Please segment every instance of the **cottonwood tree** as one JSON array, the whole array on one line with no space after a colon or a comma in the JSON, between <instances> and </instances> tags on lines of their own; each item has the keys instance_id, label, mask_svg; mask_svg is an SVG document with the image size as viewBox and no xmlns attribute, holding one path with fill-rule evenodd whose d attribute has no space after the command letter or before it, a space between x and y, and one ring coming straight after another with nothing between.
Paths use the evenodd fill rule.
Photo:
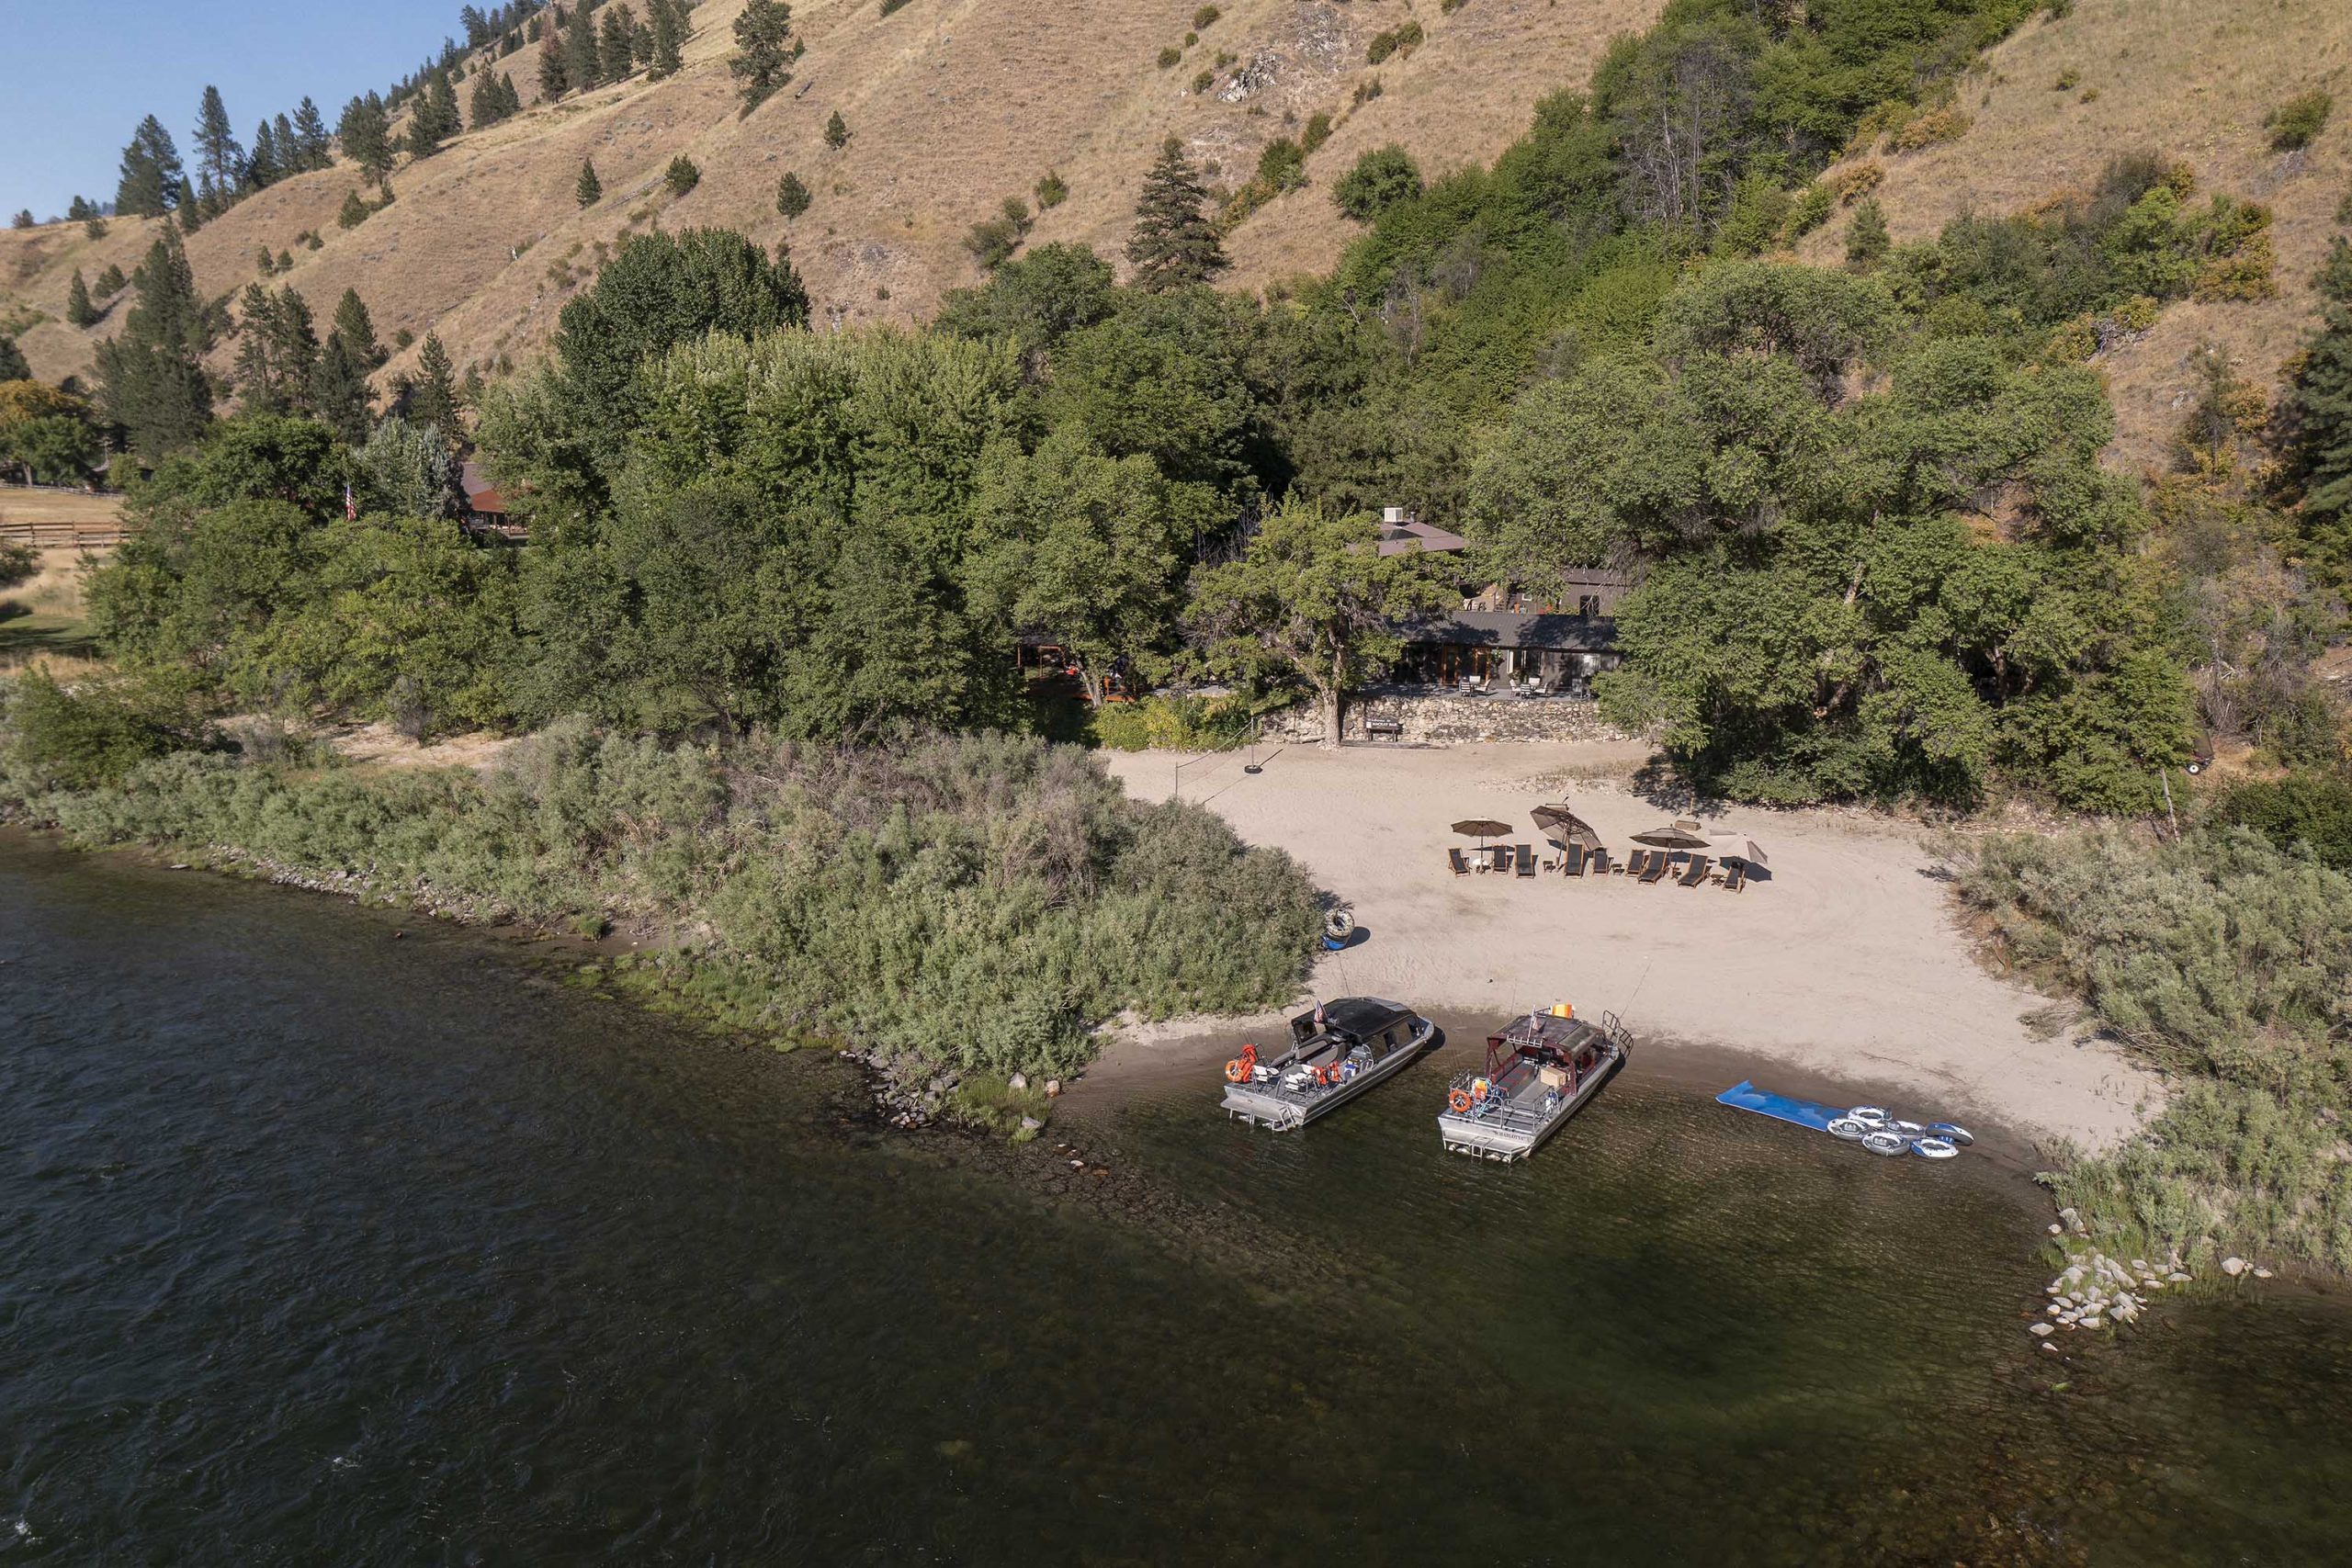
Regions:
<instances>
[{"instance_id":1,"label":"cottonwood tree","mask_svg":"<svg viewBox=\"0 0 2352 1568\"><path fill-rule=\"evenodd\" d=\"M1377 521L1369 513L1329 515L1320 505L1293 497L1269 514L1239 558L1200 575L1188 621L1213 666L1236 677L1302 684L1316 696L1323 719L1325 747L1340 745L1345 695L1392 662L1402 651L1399 620L1442 607L1452 594L1428 573L1419 554L1379 555Z\"/></svg>"},{"instance_id":2,"label":"cottonwood tree","mask_svg":"<svg viewBox=\"0 0 2352 1568\"><path fill-rule=\"evenodd\" d=\"M1136 222L1125 254L1133 266L1132 283L1147 292L1160 292L1206 281L1229 265L1216 229L1204 212L1206 195L1178 138L1169 137L1146 176L1136 208Z\"/></svg>"},{"instance_id":3,"label":"cottonwood tree","mask_svg":"<svg viewBox=\"0 0 2352 1568\"><path fill-rule=\"evenodd\" d=\"M136 297L119 335L97 346L96 359L102 402L109 421L124 428L133 449L149 464L200 437L211 419L212 386L201 362L213 343L211 323L177 233L166 227L156 238L132 280Z\"/></svg>"},{"instance_id":4,"label":"cottonwood tree","mask_svg":"<svg viewBox=\"0 0 2352 1568\"><path fill-rule=\"evenodd\" d=\"M789 80L792 59L792 22L790 6L782 0L749 0L732 26L738 52L730 59L729 68L738 84L741 115L747 116Z\"/></svg>"},{"instance_id":5,"label":"cottonwood tree","mask_svg":"<svg viewBox=\"0 0 2352 1568\"><path fill-rule=\"evenodd\" d=\"M1107 676L1122 663L1133 667L1164 649L1181 610L1182 581L1197 538L1222 525L1224 509L1209 486L1171 481L1146 457L1111 457L1075 428L1054 433L1031 455L1006 442L986 454L972 498L971 563L967 569L973 610L1023 633L1045 636L1072 655L1090 705L1101 705Z\"/></svg>"}]
</instances>

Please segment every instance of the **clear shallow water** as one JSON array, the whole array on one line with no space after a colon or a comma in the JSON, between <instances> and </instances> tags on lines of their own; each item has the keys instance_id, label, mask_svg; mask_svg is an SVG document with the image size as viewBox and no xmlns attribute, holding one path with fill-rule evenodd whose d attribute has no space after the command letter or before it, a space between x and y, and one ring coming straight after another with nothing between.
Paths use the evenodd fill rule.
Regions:
<instances>
[{"instance_id":1,"label":"clear shallow water","mask_svg":"<svg viewBox=\"0 0 2352 1568\"><path fill-rule=\"evenodd\" d=\"M1988 1162L1876 1163L1629 1072L1534 1163L1506 1169L1441 1156L1430 1122L1444 1064L1433 1062L1303 1134L1278 1139L1216 1121L1212 1085L1147 1092L1098 1125L1057 1122L1110 1177L1074 1176L1052 1151L873 1134L835 1065L717 1047L556 982L551 966L494 940L314 897L24 846L0 852L0 1556L52 1562L2326 1562L2352 1534L2352 1315L2340 1293L2171 1307L2133 1344L2040 1356L2018 1326L2042 1278L2030 1198Z\"/></svg>"}]
</instances>

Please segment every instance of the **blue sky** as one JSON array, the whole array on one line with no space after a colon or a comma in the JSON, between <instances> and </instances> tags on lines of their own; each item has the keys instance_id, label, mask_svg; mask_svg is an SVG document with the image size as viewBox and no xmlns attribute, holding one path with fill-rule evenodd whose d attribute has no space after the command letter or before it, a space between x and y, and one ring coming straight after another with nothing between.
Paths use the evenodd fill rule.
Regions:
<instances>
[{"instance_id":1,"label":"blue sky","mask_svg":"<svg viewBox=\"0 0 2352 1568\"><path fill-rule=\"evenodd\" d=\"M77 192L101 203L114 196L120 151L142 116L153 112L188 159L198 99L207 84L220 86L241 141L249 142L255 124L312 96L332 130L343 104L357 91L384 88L439 50L443 37L458 35L461 0L0 0L0 218L28 207L42 220L61 213Z\"/></svg>"}]
</instances>

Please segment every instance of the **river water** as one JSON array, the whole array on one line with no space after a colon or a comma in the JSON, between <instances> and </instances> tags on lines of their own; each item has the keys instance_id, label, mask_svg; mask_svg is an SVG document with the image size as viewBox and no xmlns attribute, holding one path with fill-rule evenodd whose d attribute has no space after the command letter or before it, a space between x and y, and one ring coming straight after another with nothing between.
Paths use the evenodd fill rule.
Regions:
<instances>
[{"instance_id":1,"label":"river water","mask_svg":"<svg viewBox=\"0 0 2352 1568\"><path fill-rule=\"evenodd\" d=\"M1063 1119L1029 1149L875 1130L838 1064L700 1041L579 986L548 951L309 896L13 841L0 851L0 1557L73 1563L943 1562L2327 1562L2352 1533L2352 1314L2344 1293L2290 1287L2166 1304L2134 1340L2040 1354L2020 1326L2045 1276L2033 1190L1996 1161L1885 1162L1733 1111L1637 1064L1535 1162L1506 1169L1442 1156L1431 1122L1444 1059L1301 1134L1277 1138L1216 1120L1212 1084L1168 1083Z\"/></svg>"}]
</instances>

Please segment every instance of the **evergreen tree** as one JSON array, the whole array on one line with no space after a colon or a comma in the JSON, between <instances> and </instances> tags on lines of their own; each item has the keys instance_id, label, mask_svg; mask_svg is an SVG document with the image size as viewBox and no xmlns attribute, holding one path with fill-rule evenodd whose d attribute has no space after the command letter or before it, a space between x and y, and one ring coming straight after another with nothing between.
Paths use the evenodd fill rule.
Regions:
<instances>
[{"instance_id":1,"label":"evergreen tree","mask_svg":"<svg viewBox=\"0 0 2352 1568\"><path fill-rule=\"evenodd\" d=\"M110 262L98 276L94 285L96 298L103 299L109 299L119 292L126 286L127 280L119 265Z\"/></svg>"},{"instance_id":2,"label":"evergreen tree","mask_svg":"<svg viewBox=\"0 0 2352 1568\"><path fill-rule=\"evenodd\" d=\"M238 331L239 347L232 375L242 413L281 413L285 412L282 389L271 360L270 350L274 299L259 282L247 285L240 299Z\"/></svg>"},{"instance_id":3,"label":"evergreen tree","mask_svg":"<svg viewBox=\"0 0 2352 1568\"><path fill-rule=\"evenodd\" d=\"M591 7L583 3L574 12L566 36L564 63L566 74L574 90L584 92L596 86L603 79L603 68L596 25Z\"/></svg>"},{"instance_id":4,"label":"evergreen tree","mask_svg":"<svg viewBox=\"0 0 2352 1568\"><path fill-rule=\"evenodd\" d=\"M687 194L699 183L700 174L699 167L682 152L674 157L665 171L664 182L666 186L674 197L682 197Z\"/></svg>"},{"instance_id":5,"label":"evergreen tree","mask_svg":"<svg viewBox=\"0 0 2352 1568\"><path fill-rule=\"evenodd\" d=\"M345 107L336 132L345 153L355 161L366 177L380 185L388 175L394 156L389 131L389 115L378 95L372 91L364 96L355 96Z\"/></svg>"},{"instance_id":6,"label":"evergreen tree","mask_svg":"<svg viewBox=\"0 0 2352 1568\"><path fill-rule=\"evenodd\" d=\"M1875 198L1866 198L1857 206L1847 234L1846 261L1849 269L1859 271L1870 270L1883 260L1891 249L1891 239L1883 210Z\"/></svg>"},{"instance_id":7,"label":"evergreen tree","mask_svg":"<svg viewBox=\"0 0 2352 1568\"><path fill-rule=\"evenodd\" d=\"M29 367L13 337L6 334L0 334L0 382L28 380L33 379Z\"/></svg>"},{"instance_id":8,"label":"evergreen tree","mask_svg":"<svg viewBox=\"0 0 2352 1568\"><path fill-rule=\"evenodd\" d=\"M738 80L742 115L747 116L789 80L793 55L791 10L783 0L749 0L732 26L738 52L729 60L729 72Z\"/></svg>"},{"instance_id":9,"label":"evergreen tree","mask_svg":"<svg viewBox=\"0 0 2352 1568\"><path fill-rule=\"evenodd\" d=\"M684 30L684 19L676 11L671 0L650 0L651 55L649 69L650 78L656 80L665 79L683 69L682 47Z\"/></svg>"},{"instance_id":10,"label":"evergreen tree","mask_svg":"<svg viewBox=\"0 0 2352 1568\"><path fill-rule=\"evenodd\" d=\"M11 228L17 230L27 230L36 226L34 217L29 209L21 209L11 220Z\"/></svg>"},{"instance_id":11,"label":"evergreen tree","mask_svg":"<svg viewBox=\"0 0 2352 1568\"><path fill-rule=\"evenodd\" d=\"M217 87L208 85L200 100L198 118L194 132L201 183L224 198L243 183L244 168L243 153L233 135L222 98Z\"/></svg>"},{"instance_id":12,"label":"evergreen tree","mask_svg":"<svg viewBox=\"0 0 2352 1568\"><path fill-rule=\"evenodd\" d=\"M787 219L796 218L808 209L812 199L809 190L795 173L787 172L779 180L776 196L777 211Z\"/></svg>"},{"instance_id":13,"label":"evergreen tree","mask_svg":"<svg viewBox=\"0 0 2352 1568\"><path fill-rule=\"evenodd\" d=\"M436 333L428 332L420 349L417 378L411 389L407 414L412 423L433 425L446 441L456 443L461 433L458 422L459 403L453 365Z\"/></svg>"},{"instance_id":14,"label":"evergreen tree","mask_svg":"<svg viewBox=\"0 0 2352 1568\"><path fill-rule=\"evenodd\" d=\"M206 220L206 203L185 180L182 185L181 198L175 209L182 234L191 235L197 232Z\"/></svg>"},{"instance_id":15,"label":"evergreen tree","mask_svg":"<svg viewBox=\"0 0 2352 1568\"><path fill-rule=\"evenodd\" d=\"M66 321L74 327L85 328L96 322L100 317L93 304L82 272L77 266L71 275L64 313Z\"/></svg>"},{"instance_id":16,"label":"evergreen tree","mask_svg":"<svg viewBox=\"0 0 2352 1568\"><path fill-rule=\"evenodd\" d=\"M493 73L484 72L478 74L469 102L469 118L474 129L479 130L497 124L506 117L503 96L500 89L498 79Z\"/></svg>"},{"instance_id":17,"label":"evergreen tree","mask_svg":"<svg viewBox=\"0 0 2352 1568\"><path fill-rule=\"evenodd\" d=\"M461 8L460 20L469 48L479 49L490 41L492 35L489 20L476 6L467 5Z\"/></svg>"},{"instance_id":18,"label":"evergreen tree","mask_svg":"<svg viewBox=\"0 0 2352 1568\"><path fill-rule=\"evenodd\" d=\"M1170 137L1146 177L1136 208L1136 224L1125 253L1134 268L1133 284L1148 292L1161 292L1204 282L1229 265L1216 229L1203 210L1207 197L1178 139Z\"/></svg>"},{"instance_id":19,"label":"evergreen tree","mask_svg":"<svg viewBox=\"0 0 2352 1568\"><path fill-rule=\"evenodd\" d=\"M327 423L343 441L354 446L365 445L375 419L365 358L354 350L338 330L331 333L318 357L309 389L309 404L315 416Z\"/></svg>"},{"instance_id":20,"label":"evergreen tree","mask_svg":"<svg viewBox=\"0 0 2352 1568\"><path fill-rule=\"evenodd\" d=\"M276 156L280 178L307 171L308 165L303 158L294 129L288 116L281 112L274 118L273 125Z\"/></svg>"},{"instance_id":21,"label":"evergreen tree","mask_svg":"<svg viewBox=\"0 0 2352 1568\"><path fill-rule=\"evenodd\" d=\"M544 32L539 57L539 84L542 102L551 102L560 97L569 89L570 82L560 34L551 24Z\"/></svg>"},{"instance_id":22,"label":"evergreen tree","mask_svg":"<svg viewBox=\"0 0 2352 1568\"><path fill-rule=\"evenodd\" d=\"M635 20L627 4L618 4L605 11L602 25L600 61L603 80L609 83L621 81L630 73L635 48Z\"/></svg>"},{"instance_id":23,"label":"evergreen tree","mask_svg":"<svg viewBox=\"0 0 2352 1568\"><path fill-rule=\"evenodd\" d=\"M99 216L98 209L77 193L70 200L65 216L68 221L85 221Z\"/></svg>"},{"instance_id":24,"label":"evergreen tree","mask_svg":"<svg viewBox=\"0 0 2352 1568\"><path fill-rule=\"evenodd\" d=\"M245 163L246 181L249 188L259 189L276 182L282 175L274 132L268 121L265 120L257 126L252 150Z\"/></svg>"},{"instance_id":25,"label":"evergreen tree","mask_svg":"<svg viewBox=\"0 0 2352 1568\"><path fill-rule=\"evenodd\" d=\"M375 209L361 197L356 188L347 192L337 218L338 226L345 230L350 230L366 221Z\"/></svg>"},{"instance_id":26,"label":"evergreen tree","mask_svg":"<svg viewBox=\"0 0 2352 1568\"><path fill-rule=\"evenodd\" d=\"M2289 455L2290 473L2303 488L2301 515L2304 534L2338 583L2352 580L2352 242L2338 234L2315 281L2320 297L2321 328L2311 341L2294 379L2289 405L2294 437Z\"/></svg>"},{"instance_id":27,"label":"evergreen tree","mask_svg":"<svg viewBox=\"0 0 2352 1568\"><path fill-rule=\"evenodd\" d=\"M830 148L839 151L845 147L851 136L843 118L836 108L831 115L822 133L823 140Z\"/></svg>"},{"instance_id":28,"label":"evergreen tree","mask_svg":"<svg viewBox=\"0 0 2352 1568\"><path fill-rule=\"evenodd\" d=\"M413 110L407 140L412 157L422 160L437 151L443 142L462 130L453 85L447 72L435 72Z\"/></svg>"},{"instance_id":29,"label":"evergreen tree","mask_svg":"<svg viewBox=\"0 0 2352 1568\"><path fill-rule=\"evenodd\" d=\"M186 186L185 171L169 133L152 114L144 118L122 155L116 206L117 213L129 217L159 217L173 209Z\"/></svg>"},{"instance_id":30,"label":"evergreen tree","mask_svg":"<svg viewBox=\"0 0 2352 1568\"><path fill-rule=\"evenodd\" d=\"M575 198L578 205L583 209L592 206L601 198L602 185L591 160L583 159L575 186Z\"/></svg>"},{"instance_id":31,"label":"evergreen tree","mask_svg":"<svg viewBox=\"0 0 2352 1568\"><path fill-rule=\"evenodd\" d=\"M329 135L320 110L310 96L301 99L294 117L295 141L300 151L300 166L306 170L321 170L330 166L332 156Z\"/></svg>"},{"instance_id":32,"label":"evergreen tree","mask_svg":"<svg viewBox=\"0 0 2352 1568\"><path fill-rule=\"evenodd\" d=\"M339 300L331 329L331 336L341 338L368 373L380 367L389 359L389 352L378 341L368 310L355 289L347 288Z\"/></svg>"},{"instance_id":33,"label":"evergreen tree","mask_svg":"<svg viewBox=\"0 0 2352 1568\"><path fill-rule=\"evenodd\" d=\"M151 465L164 455L198 438L211 419L211 387L201 362L212 341L207 314L179 238L168 226L159 234L132 280L137 296L119 334L98 346L96 356L102 404L109 420L127 430L132 448Z\"/></svg>"}]
</instances>

